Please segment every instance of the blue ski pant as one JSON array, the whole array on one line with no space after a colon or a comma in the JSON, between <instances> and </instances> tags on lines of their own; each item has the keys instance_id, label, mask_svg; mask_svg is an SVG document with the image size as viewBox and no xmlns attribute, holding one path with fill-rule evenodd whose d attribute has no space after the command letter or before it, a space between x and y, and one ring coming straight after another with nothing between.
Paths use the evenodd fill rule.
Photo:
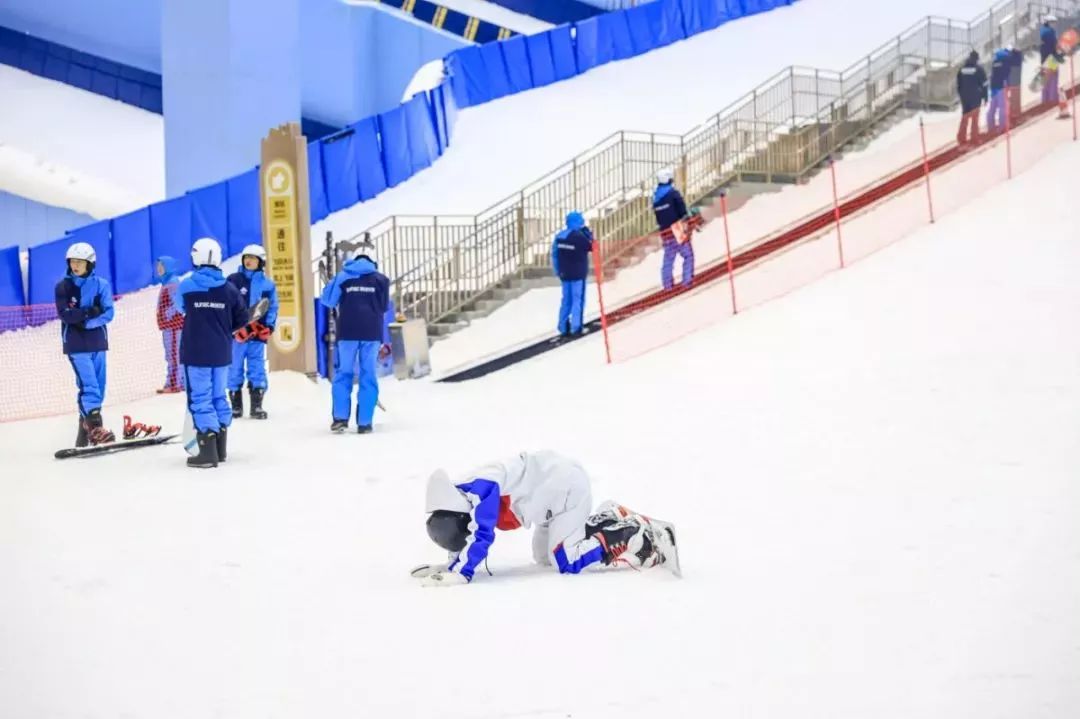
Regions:
<instances>
[{"instance_id":1,"label":"blue ski pant","mask_svg":"<svg viewBox=\"0 0 1080 719\"><path fill-rule=\"evenodd\" d=\"M663 238L662 284L664 289L671 289L674 285L673 272L676 256L682 256L682 285L689 286L692 280L694 271L694 255L691 242L680 243L673 238Z\"/></svg>"},{"instance_id":2,"label":"blue ski pant","mask_svg":"<svg viewBox=\"0 0 1080 719\"><path fill-rule=\"evenodd\" d=\"M1006 93L1004 89L1000 89L992 92L987 117L987 125L990 132L994 132L1004 129L1006 121L1006 114L1007 108L1006 97Z\"/></svg>"},{"instance_id":3,"label":"blue ski pant","mask_svg":"<svg viewBox=\"0 0 1080 719\"><path fill-rule=\"evenodd\" d=\"M1044 83L1042 89L1042 94L1041 98L1043 103L1050 103L1057 104L1059 100L1059 71L1055 70L1052 72L1045 72Z\"/></svg>"},{"instance_id":4,"label":"blue ski pant","mask_svg":"<svg viewBox=\"0 0 1080 719\"><path fill-rule=\"evenodd\" d=\"M227 378L229 366L210 367L184 366L184 370L189 412L192 416L194 426L198 432L217 432L220 428L230 426L232 418L231 406L227 397Z\"/></svg>"},{"instance_id":5,"label":"blue ski pant","mask_svg":"<svg viewBox=\"0 0 1080 719\"><path fill-rule=\"evenodd\" d=\"M161 331L167 371L166 372L165 388L183 388L183 369L179 362L179 347L181 330L175 329L166 329Z\"/></svg>"},{"instance_id":6,"label":"blue ski pant","mask_svg":"<svg viewBox=\"0 0 1080 719\"><path fill-rule=\"evenodd\" d=\"M583 278L582 280L562 280L562 294L558 320L558 330L560 334L572 333L576 334L582 332L586 282Z\"/></svg>"},{"instance_id":7,"label":"blue ski pant","mask_svg":"<svg viewBox=\"0 0 1080 719\"><path fill-rule=\"evenodd\" d=\"M81 416L86 416L89 412L102 406L106 388L106 352L102 351L97 352L75 353L68 355L69 360L73 369L78 389L77 402Z\"/></svg>"},{"instance_id":8,"label":"blue ski pant","mask_svg":"<svg viewBox=\"0 0 1080 719\"><path fill-rule=\"evenodd\" d=\"M236 391L242 388L245 377L245 362L246 364L246 376L250 387L265 389L267 385L266 362L266 342L252 340L242 343L234 340L233 344L232 361L229 372L228 385L230 391Z\"/></svg>"},{"instance_id":9,"label":"blue ski pant","mask_svg":"<svg viewBox=\"0 0 1080 719\"><path fill-rule=\"evenodd\" d=\"M377 366L377 355L382 343L377 341L338 340L336 347L332 388L332 409L333 419L347 421L351 412L353 384L357 364L359 368L358 393L356 411L356 420L358 425L371 425L378 398Z\"/></svg>"}]
</instances>

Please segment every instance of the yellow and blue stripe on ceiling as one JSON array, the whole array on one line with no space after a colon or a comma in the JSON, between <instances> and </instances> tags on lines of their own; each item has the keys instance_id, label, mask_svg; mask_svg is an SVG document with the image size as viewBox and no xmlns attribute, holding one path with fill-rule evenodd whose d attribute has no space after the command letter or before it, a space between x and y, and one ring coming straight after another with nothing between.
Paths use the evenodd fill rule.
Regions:
<instances>
[{"instance_id":1,"label":"yellow and blue stripe on ceiling","mask_svg":"<svg viewBox=\"0 0 1080 719\"><path fill-rule=\"evenodd\" d=\"M484 43L509 38L517 33L494 24L439 5L428 0L375 0L381 3L401 10L421 21L443 30L477 43Z\"/></svg>"}]
</instances>

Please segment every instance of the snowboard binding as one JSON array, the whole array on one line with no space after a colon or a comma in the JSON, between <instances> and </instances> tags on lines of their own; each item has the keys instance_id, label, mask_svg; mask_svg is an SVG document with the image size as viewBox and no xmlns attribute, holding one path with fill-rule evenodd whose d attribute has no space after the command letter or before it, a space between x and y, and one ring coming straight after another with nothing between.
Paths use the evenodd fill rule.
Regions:
<instances>
[{"instance_id":1,"label":"snowboard binding","mask_svg":"<svg viewBox=\"0 0 1080 719\"><path fill-rule=\"evenodd\" d=\"M123 436L124 440L140 439L158 436L161 430L161 426L153 425L149 425L139 422L133 422L130 416L124 415Z\"/></svg>"}]
</instances>

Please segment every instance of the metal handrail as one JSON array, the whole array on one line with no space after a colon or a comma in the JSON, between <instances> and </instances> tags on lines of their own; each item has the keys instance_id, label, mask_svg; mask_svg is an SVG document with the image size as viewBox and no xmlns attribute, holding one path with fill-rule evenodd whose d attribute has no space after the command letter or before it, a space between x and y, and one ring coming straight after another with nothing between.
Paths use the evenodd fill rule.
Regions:
<instances>
[{"instance_id":1,"label":"metal handrail","mask_svg":"<svg viewBox=\"0 0 1080 719\"><path fill-rule=\"evenodd\" d=\"M613 261L633 241L655 230L649 199L653 175L662 167L673 167L685 197L694 204L735 179L795 181L821 164L828 156L906 104L947 108L955 104L954 66L973 48L985 55L1010 41L1019 47L1032 36L1045 12L1054 12L1060 19L1080 13L1080 0L1019 1L1002 0L970 22L929 15L840 72L790 65L682 136L630 131L617 132L475 216L392 216L366 230L378 247L381 267L393 280L397 308L432 323L441 320L509 279L550 265L550 242L569 210L583 211L601 241L605 257Z\"/></svg>"}]
</instances>

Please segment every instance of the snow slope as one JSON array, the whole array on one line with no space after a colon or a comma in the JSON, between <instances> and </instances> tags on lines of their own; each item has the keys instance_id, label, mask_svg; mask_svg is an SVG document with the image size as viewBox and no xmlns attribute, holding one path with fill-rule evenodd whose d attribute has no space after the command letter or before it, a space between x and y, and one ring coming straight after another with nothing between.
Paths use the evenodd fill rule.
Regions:
<instances>
[{"instance_id":1,"label":"snow slope","mask_svg":"<svg viewBox=\"0 0 1080 719\"><path fill-rule=\"evenodd\" d=\"M465 110L459 116L450 150L428 169L374 199L337 213L316 226L315 237L330 229L339 237L352 236L391 215L475 214L499 202L619 130L684 134L788 65L842 70L930 13L966 20L989 8L988 0L914 0L902 3L879 3L870 14L861 0L801 0L791 6L746 18L638 57L597 68L577 78Z\"/></svg>"},{"instance_id":2,"label":"snow slope","mask_svg":"<svg viewBox=\"0 0 1080 719\"><path fill-rule=\"evenodd\" d=\"M5 65L0 65L0 96L3 100L3 110L0 114L0 188L44 203L84 212L100 219L142 208L165 198L163 117L68 85L38 77Z\"/></svg>"},{"instance_id":3,"label":"snow slope","mask_svg":"<svg viewBox=\"0 0 1080 719\"><path fill-rule=\"evenodd\" d=\"M328 389L287 373L272 377L268 423L237 422L229 463L213 473L186 470L177 446L61 465L46 457L74 433L72 416L7 425L0 434L5 463L0 482L0 702L11 719L90 717L383 717L639 719L698 716L857 719L1062 719L1080 707L1080 484L1079 284L1080 248L1075 239L1077 145L1071 145L1006 185L842 272L631 362L604 368L600 343L590 338L540 360L462 386L387 382L375 435L328 435ZM423 483L439 464L453 471L518 448L547 446L578 456L594 476L594 500L610 497L679 523L685 579L663 573L599 572L564 578L530 566L528 534L499 534L488 575L468 587L422 590L406 574L411 564L440 558L423 532ZM135 416L178 426L183 399L169 396L133 405Z\"/></svg>"},{"instance_id":4,"label":"snow slope","mask_svg":"<svg viewBox=\"0 0 1080 719\"><path fill-rule=\"evenodd\" d=\"M329 228L340 236L352 235L393 214L476 214L614 132L622 129L684 133L790 63L841 70L929 13L967 19L989 8L989 0L919 0L882 4L869 14L859 0L801 0L792 6L738 21L647 55L598 68L581 77L462 112L452 149L431 168L377 198L340 213L319 224L316 235ZM34 160L31 164L0 156L0 187L18 193L18 186L49 180L48 168L54 168L54 202L48 194L35 194L34 198L99 216L113 206L115 215L164 198L164 153L162 117L0 65L0 97L5 98L5 112L0 113L0 144ZM92 185L85 200L70 199L70 189ZM45 166L45 174L32 181L25 179L35 162ZM693 68L716 68L713 77Z\"/></svg>"}]
</instances>

